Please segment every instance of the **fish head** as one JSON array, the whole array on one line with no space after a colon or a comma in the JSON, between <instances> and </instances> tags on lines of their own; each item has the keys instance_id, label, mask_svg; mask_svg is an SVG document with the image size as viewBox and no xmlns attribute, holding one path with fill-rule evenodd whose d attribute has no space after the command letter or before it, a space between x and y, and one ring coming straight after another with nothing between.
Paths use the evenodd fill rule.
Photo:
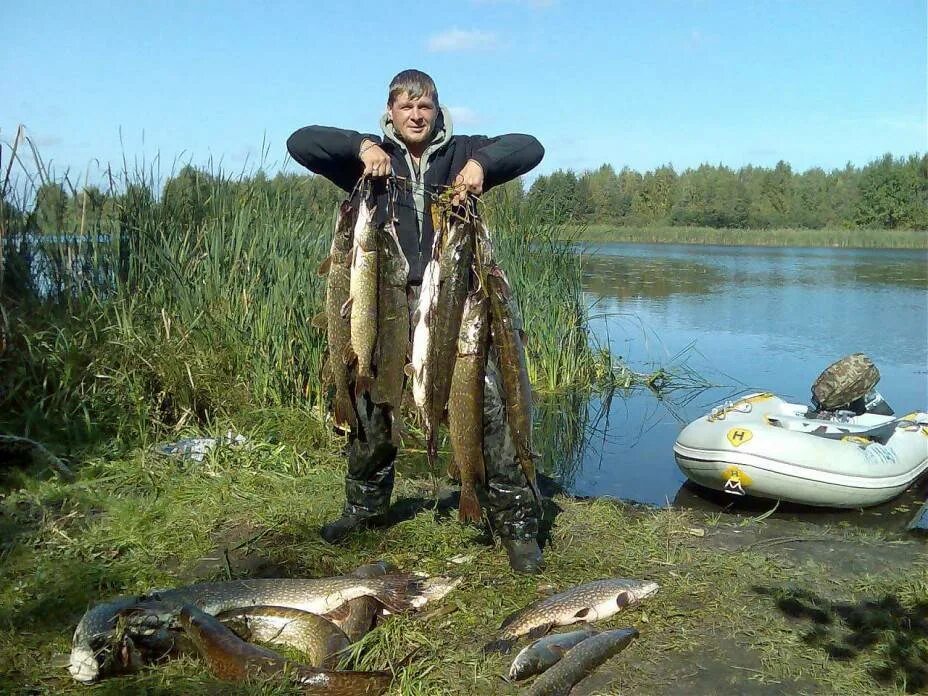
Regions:
<instances>
[{"instance_id":1,"label":"fish head","mask_svg":"<svg viewBox=\"0 0 928 696\"><path fill-rule=\"evenodd\" d=\"M659 589L658 583L651 581L639 581L622 590L618 595L616 600L620 607L635 604L655 594Z\"/></svg>"}]
</instances>

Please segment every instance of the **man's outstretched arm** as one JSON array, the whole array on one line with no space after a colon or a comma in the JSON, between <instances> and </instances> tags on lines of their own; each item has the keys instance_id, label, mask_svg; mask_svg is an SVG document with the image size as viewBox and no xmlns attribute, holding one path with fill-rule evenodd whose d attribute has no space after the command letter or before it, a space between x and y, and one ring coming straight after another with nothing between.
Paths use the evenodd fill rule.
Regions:
<instances>
[{"instance_id":1,"label":"man's outstretched arm","mask_svg":"<svg viewBox=\"0 0 928 696\"><path fill-rule=\"evenodd\" d=\"M291 156L302 165L315 173L325 177L344 190L350 193L365 169L359 155L362 141L381 142L377 136L344 129L313 125L296 130L288 139L287 148Z\"/></svg>"},{"instance_id":2,"label":"man's outstretched arm","mask_svg":"<svg viewBox=\"0 0 928 696\"><path fill-rule=\"evenodd\" d=\"M470 158L478 163L484 171L483 190L485 191L525 174L539 164L544 155L544 148L535 137L524 134L509 134L491 138L481 136L471 136L473 149Z\"/></svg>"}]
</instances>

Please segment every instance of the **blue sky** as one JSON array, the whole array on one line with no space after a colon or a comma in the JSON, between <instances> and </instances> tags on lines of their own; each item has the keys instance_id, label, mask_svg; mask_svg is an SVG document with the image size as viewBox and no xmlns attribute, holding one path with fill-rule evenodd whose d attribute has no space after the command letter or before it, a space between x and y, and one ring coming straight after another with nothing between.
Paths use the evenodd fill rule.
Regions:
<instances>
[{"instance_id":1,"label":"blue sky","mask_svg":"<svg viewBox=\"0 0 928 696\"><path fill-rule=\"evenodd\" d=\"M312 123L376 131L389 80L399 70L417 66L436 78L442 103L453 109L458 133L528 132L540 138L548 153L536 173L562 168L587 169L605 162L644 171L669 162L679 169L706 163L773 165L782 158L798 169L863 164L887 151L899 155L928 151L926 0L779 2L714 1L636 2L549 0L471 0L389 3L213 1L109 2L5 2L0 10L0 140L9 143L21 122L57 171L97 178L98 162L159 158L164 172L176 161L203 163L211 157L230 170L264 159L267 170L299 168L286 157L285 140L294 129Z\"/></svg>"}]
</instances>

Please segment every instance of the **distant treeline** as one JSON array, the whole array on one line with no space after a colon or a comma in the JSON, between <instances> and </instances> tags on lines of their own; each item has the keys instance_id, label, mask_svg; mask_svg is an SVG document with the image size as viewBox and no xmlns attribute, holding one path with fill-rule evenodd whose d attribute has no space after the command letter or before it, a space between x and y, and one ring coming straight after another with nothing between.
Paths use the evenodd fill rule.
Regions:
<instances>
[{"instance_id":1,"label":"distant treeline","mask_svg":"<svg viewBox=\"0 0 928 696\"><path fill-rule=\"evenodd\" d=\"M617 173L610 164L578 174L564 169L537 177L526 192L519 180L505 185L509 199L542 211L554 224L607 224L624 227L689 226L720 228L833 228L928 229L928 155L895 158L889 154L860 168L851 165L827 172L817 167L798 174L782 160L773 168L747 166L736 170L723 166L704 165L678 172L669 164L642 174L626 167ZM219 188L234 194L230 199L244 204L255 195L275 197L300 203L310 215L330 214L344 194L324 178L283 172L269 178L260 170L255 175L229 178L187 165L167 179L160 191L150 180L106 191L98 187L70 188L67 181L42 183L28 206L6 199L0 207L3 218L22 217L26 228L45 233L65 233L119 226L121 210L150 206L182 225L201 225L207 208L200 204Z\"/></svg>"},{"instance_id":2,"label":"distant treeline","mask_svg":"<svg viewBox=\"0 0 928 696\"><path fill-rule=\"evenodd\" d=\"M549 215L564 223L609 223L619 226L698 226L718 228L845 228L928 229L928 155L895 158L888 154L860 168L851 165L828 172L817 167L798 174L783 160L772 168L748 166L735 170L722 165L705 165L678 173L670 164L642 174L626 167L617 173L608 163L593 171L576 172L560 170L537 178L525 196L535 204L547 206Z\"/></svg>"}]
</instances>

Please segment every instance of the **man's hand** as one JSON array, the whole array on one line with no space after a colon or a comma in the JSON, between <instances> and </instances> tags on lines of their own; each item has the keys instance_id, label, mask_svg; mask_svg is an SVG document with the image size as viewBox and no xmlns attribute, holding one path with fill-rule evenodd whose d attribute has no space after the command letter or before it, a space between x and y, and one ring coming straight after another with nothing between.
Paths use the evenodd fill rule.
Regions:
<instances>
[{"instance_id":1,"label":"man's hand","mask_svg":"<svg viewBox=\"0 0 928 696\"><path fill-rule=\"evenodd\" d=\"M389 156L379 145L372 141L368 140L364 140L361 145L359 152L359 157L364 166L362 176L381 177L389 176L392 171L391 161Z\"/></svg>"},{"instance_id":2,"label":"man's hand","mask_svg":"<svg viewBox=\"0 0 928 696\"><path fill-rule=\"evenodd\" d=\"M452 199L453 205L464 205L468 194L473 194L478 196L483 192L484 178L484 172L482 167L476 160L470 159L465 165L454 181L453 186L455 193Z\"/></svg>"}]
</instances>

